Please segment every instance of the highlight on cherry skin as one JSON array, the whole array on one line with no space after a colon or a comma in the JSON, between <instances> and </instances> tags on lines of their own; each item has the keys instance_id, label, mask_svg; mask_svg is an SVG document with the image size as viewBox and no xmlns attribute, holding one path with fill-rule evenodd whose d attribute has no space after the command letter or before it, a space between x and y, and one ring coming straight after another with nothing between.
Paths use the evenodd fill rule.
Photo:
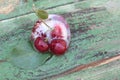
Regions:
<instances>
[{"instance_id":1,"label":"highlight on cherry skin","mask_svg":"<svg viewBox=\"0 0 120 80\"><path fill-rule=\"evenodd\" d=\"M66 51L68 48L70 43L70 39L71 35L69 26L68 24L62 16L54 14L49 14L48 19L45 19L44 22L46 23L44 23L40 20L36 21L36 22L32 30L31 39L33 41L33 45L35 49L36 50L40 52L41 53L47 52L49 51L56 55L63 55Z\"/></svg>"}]
</instances>

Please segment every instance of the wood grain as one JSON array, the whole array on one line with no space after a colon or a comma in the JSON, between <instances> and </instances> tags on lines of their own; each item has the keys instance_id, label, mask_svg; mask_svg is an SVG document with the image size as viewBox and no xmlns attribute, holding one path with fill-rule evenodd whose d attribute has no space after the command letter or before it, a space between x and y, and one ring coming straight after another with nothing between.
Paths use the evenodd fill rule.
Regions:
<instances>
[{"instance_id":1,"label":"wood grain","mask_svg":"<svg viewBox=\"0 0 120 80\"><path fill-rule=\"evenodd\" d=\"M0 20L4 20L9 19L11 18L20 16L25 15L32 13L33 13L33 11L32 7L33 3L38 7L36 8L46 9L44 10L49 9L50 9L64 5L66 5L74 2L74 0L64 1L65 0L57 1L59 0L54 0L54 3L52 3L52 0L48 0L40 1L42 0L38 1L40 0L36 1L30 0L24 3L24 2L21 1L23 0L20 0L19 5L17 5L15 6L15 10L8 15L0 15ZM50 5L47 3L51 3Z\"/></svg>"},{"instance_id":2,"label":"wood grain","mask_svg":"<svg viewBox=\"0 0 120 80\"><path fill-rule=\"evenodd\" d=\"M67 76L65 75L70 75L72 73L78 72L82 70L84 70L90 68L94 68L98 66L104 65L115 61L118 60L120 60L120 55L118 55L116 56L104 59L90 63L89 64L81 65L75 67L71 69L66 71L59 74L53 75L43 79L43 80L46 79L56 79L60 77Z\"/></svg>"},{"instance_id":3,"label":"wood grain","mask_svg":"<svg viewBox=\"0 0 120 80\"><path fill-rule=\"evenodd\" d=\"M104 64L106 64L111 63L111 65L109 66L115 66L117 71L119 69L119 65L110 62L117 60L120 58L119 52L120 54L120 35L120 31L119 27L120 17L119 13L120 13L118 4L120 3L119 0L101 0L103 1L97 0L60 0L62 1L55 0L52 3L52 0L42 0L44 1L38 0L23 0L20 4L16 6L16 7L9 15L1 14L0 15L0 58L1 60L6 58L9 54L10 48L9 49L6 47L10 46L9 47L15 42L20 40L23 35L22 39L28 40L31 33L31 30L36 20L38 19L32 11L31 8L33 3L39 8L45 9L50 13L54 13L61 14L67 21L69 23L72 34L71 43L69 48L65 55L63 56L58 57L54 56L49 59L45 63L34 70L30 70L22 69L12 65L12 64L8 62L2 63L0 65L0 73L3 77L0 77L1 80L9 79L16 80L16 79L21 80L28 80L51 79L55 79L70 80L70 74L73 78L75 77L74 72L76 72L78 79L82 79L78 77L82 72L85 78L85 74L84 70L88 71L88 75L89 74L91 74L89 71L91 68L91 72L100 67L97 66L104 66ZM103 70L107 69L106 67L101 69ZM103 78L107 80L109 78L107 77ZM117 74L113 74L110 76L114 76ZM87 75L87 78L91 76ZM114 69L112 72L115 73ZM110 69L107 71L110 72ZM116 79L120 79L118 78L116 77ZM98 75L95 76L99 77ZM107 74L105 75L108 76Z\"/></svg>"}]
</instances>

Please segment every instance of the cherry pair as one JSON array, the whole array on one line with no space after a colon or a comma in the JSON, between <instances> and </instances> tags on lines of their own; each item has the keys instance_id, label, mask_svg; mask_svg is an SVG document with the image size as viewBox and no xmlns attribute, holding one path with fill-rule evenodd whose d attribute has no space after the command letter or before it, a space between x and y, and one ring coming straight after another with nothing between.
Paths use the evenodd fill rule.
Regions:
<instances>
[{"instance_id":1,"label":"cherry pair","mask_svg":"<svg viewBox=\"0 0 120 80\"><path fill-rule=\"evenodd\" d=\"M49 51L50 48L50 51L56 55L60 55L64 54L67 48L66 43L64 40L60 39L56 39L52 40L50 44L46 41L40 37L39 37L34 41L34 45L36 49L40 52L44 52L43 53L47 51Z\"/></svg>"}]
</instances>

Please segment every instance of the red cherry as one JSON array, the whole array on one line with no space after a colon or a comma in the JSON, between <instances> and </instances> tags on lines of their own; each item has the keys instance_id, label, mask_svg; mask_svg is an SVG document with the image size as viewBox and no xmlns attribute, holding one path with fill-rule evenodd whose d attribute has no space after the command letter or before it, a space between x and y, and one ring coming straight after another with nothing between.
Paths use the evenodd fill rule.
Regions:
<instances>
[{"instance_id":1,"label":"red cherry","mask_svg":"<svg viewBox=\"0 0 120 80\"><path fill-rule=\"evenodd\" d=\"M64 54L67 48L65 40L61 39L54 39L53 41L52 39L50 46L50 50L56 55L60 55Z\"/></svg>"},{"instance_id":2,"label":"red cherry","mask_svg":"<svg viewBox=\"0 0 120 80\"><path fill-rule=\"evenodd\" d=\"M37 40L34 41L34 45L37 50L41 52L45 52L48 51L49 47L47 43L48 42L46 42L42 39L39 37L35 39Z\"/></svg>"},{"instance_id":3,"label":"red cherry","mask_svg":"<svg viewBox=\"0 0 120 80\"><path fill-rule=\"evenodd\" d=\"M54 29L55 30L52 30L51 34L52 38L56 38L54 37L58 38L61 38L62 37L61 34L62 36L62 31L60 26L58 25L56 25Z\"/></svg>"}]
</instances>

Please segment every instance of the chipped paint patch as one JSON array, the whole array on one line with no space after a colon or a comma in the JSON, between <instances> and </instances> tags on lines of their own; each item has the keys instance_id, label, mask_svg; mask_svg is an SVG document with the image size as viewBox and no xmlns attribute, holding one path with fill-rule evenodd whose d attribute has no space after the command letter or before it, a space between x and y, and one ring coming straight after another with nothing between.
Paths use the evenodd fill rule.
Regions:
<instances>
[{"instance_id":1,"label":"chipped paint patch","mask_svg":"<svg viewBox=\"0 0 120 80\"><path fill-rule=\"evenodd\" d=\"M18 4L19 0L1 0L0 3L0 14L7 14L13 11L14 10L16 5Z\"/></svg>"}]
</instances>

